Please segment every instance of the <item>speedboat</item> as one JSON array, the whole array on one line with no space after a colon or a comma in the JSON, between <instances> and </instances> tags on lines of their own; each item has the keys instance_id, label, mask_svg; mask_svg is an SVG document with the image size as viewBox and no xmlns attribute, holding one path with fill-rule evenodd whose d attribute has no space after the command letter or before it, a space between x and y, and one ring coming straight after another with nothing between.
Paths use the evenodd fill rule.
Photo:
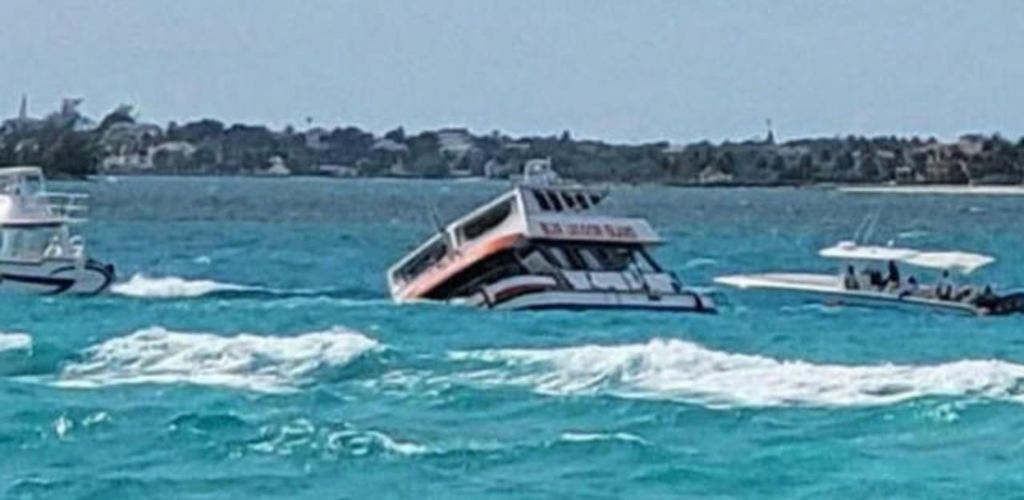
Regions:
<instances>
[{"instance_id":1,"label":"speedboat","mask_svg":"<svg viewBox=\"0 0 1024 500\"><path fill-rule=\"evenodd\" d=\"M989 287L962 286L944 293L938 285L922 285L914 276L897 282L882 279L881 272L873 269L871 265L886 261L891 267L900 264L934 272L952 272L964 276L995 261L991 256L957 251L921 251L916 249L860 245L851 241L845 241L819 251L821 257L846 261L847 271L842 274L804 273L774 273L722 276L715 279L716 283L744 289L757 289L780 292L787 292L814 297L829 303L869 306L905 306L979 315L1005 315L1024 312L1024 292L1020 291L998 294Z\"/></svg>"},{"instance_id":2,"label":"speedboat","mask_svg":"<svg viewBox=\"0 0 1024 500\"><path fill-rule=\"evenodd\" d=\"M88 196L84 194L51 192L46 190L46 182L41 169L37 167L0 167L0 290L18 291L42 294L97 294L106 289L114 279L114 269L112 265L99 262L87 256L84 237L71 234L70 226L84 221L83 214L86 209L84 202Z\"/></svg>"},{"instance_id":3,"label":"speedboat","mask_svg":"<svg viewBox=\"0 0 1024 500\"><path fill-rule=\"evenodd\" d=\"M548 160L531 160L525 165L523 181L512 189L446 226L439 226L436 234L391 267L387 274L392 297L399 303L426 300L450 302L495 309L579 309L614 308L674 311L714 312L715 306L712 299L685 287L674 273L663 268L651 257L649 250L664 241L644 219L600 215L597 209L606 198L609 190L565 182L558 178Z\"/></svg>"}]
</instances>

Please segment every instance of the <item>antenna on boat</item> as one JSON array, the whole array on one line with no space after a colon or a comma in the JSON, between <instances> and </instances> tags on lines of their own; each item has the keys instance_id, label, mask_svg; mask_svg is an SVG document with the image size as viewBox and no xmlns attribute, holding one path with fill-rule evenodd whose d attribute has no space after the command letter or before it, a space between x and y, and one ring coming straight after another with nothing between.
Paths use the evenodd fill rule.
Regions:
<instances>
[{"instance_id":1,"label":"antenna on boat","mask_svg":"<svg viewBox=\"0 0 1024 500\"><path fill-rule=\"evenodd\" d=\"M449 239L448 234L443 223L441 221L436 205L431 205L429 209L429 215L435 230L440 236L446 248L453 250L454 246Z\"/></svg>"},{"instance_id":2,"label":"antenna on boat","mask_svg":"<svg viewBox=\"0 0 1024 500\"><path fill-rule=\"evenodd\" d=\"M437 211L436 205L431 205L429 210L429 214L430 218L435 230L439 232L443 232L444 228L440 220L439 215Z\"/></svg>"},{"instance_id":3,"label":"antenna on boat","mask_svg":"<svg viewBox=\"0 0 1024 500\"><path fill-rule=\"evenodd\" d=\"M874 234L878 221L880 218L881 209L880 208L871 213L870 213L862 220L854 234L854 242L866 244L870 241Z\"/></svg>"}]
</instances>

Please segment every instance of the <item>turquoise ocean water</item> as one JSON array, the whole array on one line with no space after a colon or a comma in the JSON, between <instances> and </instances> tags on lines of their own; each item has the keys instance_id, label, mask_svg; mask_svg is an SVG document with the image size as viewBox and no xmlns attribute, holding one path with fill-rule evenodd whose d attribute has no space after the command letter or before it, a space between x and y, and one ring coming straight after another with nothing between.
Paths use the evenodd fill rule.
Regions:
<instances>
[{"instance_id":1,"label":"turquoise ocean water","mask_svg":"<svg viewBox=\"0 0 1024 500\"><path fill-rule=\"evenodd\" d=\"M0 296L0 498L315 498L966 498L1019 496L1024 487L1024 317L980 318L825 306L730 290L716 289L723 310L716 316L630 312L489 312L432 305L396 306L386 296L385 268L430 232L428 206L452 218L507 188L500 183L290 179L127 178L58 186L92 193L92 221L83 228L95 257L116 263L120 281L108 295L95 298ZM851 235L866 214L878 212L877 242L987 252L1000 259L976 277L1003 287L1024 286L1024 198L857 196L822 190L688 189L625 186L614 191L608 207L618 213L645 216L670 240L655 255L690 284L710 288L714 275L775 270L831 270L815 251Z\"/></svg>"}]
</instances>

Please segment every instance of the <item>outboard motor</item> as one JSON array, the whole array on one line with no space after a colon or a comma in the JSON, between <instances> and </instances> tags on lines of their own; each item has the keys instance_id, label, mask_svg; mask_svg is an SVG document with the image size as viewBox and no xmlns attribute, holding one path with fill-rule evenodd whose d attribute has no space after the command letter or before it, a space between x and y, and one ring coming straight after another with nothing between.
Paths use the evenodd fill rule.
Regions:
<instances>
[{"instance_id":1,"label":"outboard motor","mask_svg":"<svg viewBox=\"0 0 1024 500\"><path fill-rule=\"evenodd\" d=\"M1024 291L1016 291L1007 294L999 298L991 308L991 313L998 315L1020 314L1024 314Z\"/></svg>"}]
</instances>

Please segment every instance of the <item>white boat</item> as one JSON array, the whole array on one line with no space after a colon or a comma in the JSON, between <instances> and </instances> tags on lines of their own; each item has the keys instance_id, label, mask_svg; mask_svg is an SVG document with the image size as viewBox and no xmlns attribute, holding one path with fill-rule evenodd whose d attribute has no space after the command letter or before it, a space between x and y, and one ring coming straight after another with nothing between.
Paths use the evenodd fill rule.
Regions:
<instances>
[{"instance_id":1,"label":"white boat","mask_svg":"<svg viewBox=\"0 0 1024 500\"><path fill-rule=\"evenodd\" d=\"M39 167L0 167L0 290L47 294L97 294L106 289L114 279L113 265L98 262L88 257L83 236L71 234L70 226L84 221L86 194L50 192L46 190L46 181Z\"/></svg>"},{"instance_id":2,"label":"white boat","mask_svg":"<svg viewBox=\"0 0 1024 500\"><path fill-rule=\"evenodd\" d=\"M388 278L391 294L398 303L425 300L444 301L497 309L570 309L621 308L655 310L713 312L715 307L711 299L683 286L675 274L662 268L650 256L649 249L664 242L644 219L600 215L594 211L606 198L608 190L560 182L547 160L533 160L526 165L524 182L445 227L389 269Z\"/></svg>"},{"instance_id":3,"label":"white boat","mask_svg":"<svg viewBox=\"0 0 1024 500\"><path fill-rule=\"evenodd\" d=\"M893 262L923 269L955 271L963 276L993 262L994 258L984 255L955 251L922 251L913 249L878 246L864 246L848 241L820 250L819 255L826 258L842 260L851 263L855 271L851 278L838 274L810 273L774 273L722 276L715 279L716 283L744 289L757 289L795 293L823 300L828 303L873 306L914 307L981 315L992 314L1001 315L1024 312L1024 292L1013 292L999 295L986 288L965 286L953 292L951 297L941 298L935 286L920 285L910 288L906 282L890 287L873 282L866 273L856 271L859 263Z\"/></svg>"}]
</instances>

